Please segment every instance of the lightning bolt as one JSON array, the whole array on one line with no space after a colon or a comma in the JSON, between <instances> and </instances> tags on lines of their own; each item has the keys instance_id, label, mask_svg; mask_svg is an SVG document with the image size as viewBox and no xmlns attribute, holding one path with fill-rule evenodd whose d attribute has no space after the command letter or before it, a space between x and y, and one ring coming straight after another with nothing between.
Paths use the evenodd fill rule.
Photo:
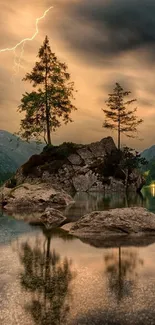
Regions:
<instances>
[{"instance_id":1,"label":"lightning bolt","mask_svg":"<svg viewBox=\"0 0 155 325\"><path fill-rule=\"evenodd\" d=\"M36 19L36 26L35 33L29 38L25 38L23 39L13 47L8 48L0 49L0 53L6 52L9 51L13 51L14 53L14 76L16 76L21 66L21 63L24 52L24 47L25 43L29 41L33 41L37 35L38 35L39 31L38 25L40 21L44 19L49 11L54 8L53 7L53 5L46 10L45 11L41 17L37 18ZM16 49L20 47L22 45L20 55L18 59L17 61Z\"/></svg>"},{"instance_id":2,"label":"lightning bolt","mask_svg":"<svg viewBox=\"0 0 155 325\"><path fill-rule=\"evenodd\" d=\"M22 59L24 54L24 50L25 42L23 42L20 53L20 54L19 58L16 53L16 50L12 51L14 52L14 63L13 68L14 74L12 75L11 82L13 83L15 78L17 75L19 71L19 70L21 67L24 68L21 64Z\"/></svg>"}]
</instances>

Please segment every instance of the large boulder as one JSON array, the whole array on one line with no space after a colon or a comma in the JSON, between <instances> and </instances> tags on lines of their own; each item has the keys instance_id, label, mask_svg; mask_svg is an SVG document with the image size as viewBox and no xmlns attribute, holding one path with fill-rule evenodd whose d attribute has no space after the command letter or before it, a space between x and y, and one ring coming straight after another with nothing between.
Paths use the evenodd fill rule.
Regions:
<instances>
[{"instance_id":1,"label":"large boulder","mask_svg":"<svg viewBox=\"0 0 155 325\"><path fill-rule=\"evenodd\" d=\"M143 208L135 207L132 208L114 209L106 211L101 211L93 212L82 217L72 226L70 230L70 234L74 235L81 238L86 238L90 239L97 238L99 239L104 238L108 239L110 237L118 236L122 236L146 234L153 234L155 237L155 214L154 214Z\"/></svg>"},{"instance_id":2,"label":"large boulder","mask_svg":"<svg viewBox=\"0 0 155 325\"><path fill-rule=\"evenodd\" d=\"M42 211L46 209L44 208L50 207L54 207L59 208L67 206L72 203L74 202L71 196L64 191L58 191L52 187L45 183L32 184L26 183L24 183L12 189L5 188L4 186L1 190L1 196L2 200L5 204L4 205L5 209L10 210L20 210L27 209L33 211Z\"/></svg>"},{"instance_id":3,"label":"large boulder","mask_svg":"<svg viewBox=\"0 0 155 325\"><path fill-rule=\"evenodd\" d=\"M115 143L114 142L112 138L113 137L107 137L105 138L104 138L100 141L93 143L92 143L88 146L90 150L96 158L105 156L105 154L109 154L114 150L116 149Z\"/></svg>"}]
</instances>

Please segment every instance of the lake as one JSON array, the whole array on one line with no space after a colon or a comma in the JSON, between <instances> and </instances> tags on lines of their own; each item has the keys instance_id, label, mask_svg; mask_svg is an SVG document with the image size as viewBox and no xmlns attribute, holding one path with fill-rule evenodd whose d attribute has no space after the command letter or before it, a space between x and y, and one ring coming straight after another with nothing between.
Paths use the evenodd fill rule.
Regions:
<instances>
[{"instance_id":1,"label":"lake","mask_svg":"<svg viewBox=\"0 0 155 325\"><path fill-rule=\"evenodd\" d=\"M21 221L16 221L11 217L1 214L0 219L0 324L5 325L85 325L146 325L155 324L155 243L146 246L136 247L127 244L123 247L117 247L114 242L111 248L93 247L69 235L64 231L60 230L48 231L40 227L33 227ZM93 210L100 210L117 207L138 206L146 207L155 214L155 193L154 188L144 190L141 196L130 194L129 196L115 195L104 197L102 193L94 194L76 194L76 203L70 209L66 209L65 213L70 220L77 220L80 216Z\"/></svg>"}]
</instances>

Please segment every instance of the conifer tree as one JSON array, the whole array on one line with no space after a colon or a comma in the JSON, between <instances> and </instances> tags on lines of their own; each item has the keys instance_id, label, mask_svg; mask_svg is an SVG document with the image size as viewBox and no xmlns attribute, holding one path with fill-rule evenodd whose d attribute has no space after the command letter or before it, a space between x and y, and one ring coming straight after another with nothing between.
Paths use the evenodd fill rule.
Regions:
<instances>
[{"instance_id":1,"label":"conifer tree","mask_svg":"<svg viewBox=\"0 0 155 325\"><path fill-rule=\"evenodd\" d=\"M126 136L134 138L137 131L137 127L144 121L142 119L138 119L136 115L137 108L129 109L129 106L134 103L137 99L132 99L130 100L126 99L131 93L130 91L126 91L121 87L119 83L116 83L113 93L109 94L109 97L107 101L106 100L107 109L103 109L106 118L104 124L103 122L103 127L108 128L106 129L116 130L118 135L118 148L120 151L121 143L121 135L123 132Z\"/></svg>"},{"instance_id":2,"label":"conifer tree","mask_svg":"<svg viewBox=\"0 0 155 325\"><path fill-rule=\"evenodd\" d=\"M38 56L39 60L36 63L31 73L27 73L23 80L32 83L34 91L25 93L22 97L18 112L25 113L25 117L21 120L20 129L20 135L24 138L28 140L31 138L39 138L43 135L47 144L51 144L51 132L54 131L61 126L62 121L66 124L73 121L70 116L72 111L77 109L71 102L75 99L73 95L74 91L74 83L70 81L70 76L67 65L65 63L61 63L56 56L51 50L47 35L43 44L39 50Z\"/></svg>"}]
</instances>

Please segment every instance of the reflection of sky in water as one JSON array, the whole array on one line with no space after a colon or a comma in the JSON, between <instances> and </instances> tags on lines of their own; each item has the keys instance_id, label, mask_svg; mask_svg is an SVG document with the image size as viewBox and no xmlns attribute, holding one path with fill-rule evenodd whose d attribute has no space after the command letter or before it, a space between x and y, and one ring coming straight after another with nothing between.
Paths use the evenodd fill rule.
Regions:
<instances>
[{"instance_id":1,"label":"reflection of sky in water","mask_svg":"<svg viewBox=\"0 0 155 325\"><path fill-rule=\"evenodd\" d=\"M144 325L155 324L154 302L155 298L155 244L144 247L96 248L84 243L62 231L47 232L35 227L31 227L23 222L16 221L1 215L0 223L0 324L7 325L26 324L33 325L101 325ZM114 195L105 197L101 193L83 194L77 194L75 205L65 213L75 220L83 213L98 209L137 205L146 207L155 212L155 198L152 194L152 189L146 189L141 196L131 195L127 197Z\"/></svg>"}]
</instances>

